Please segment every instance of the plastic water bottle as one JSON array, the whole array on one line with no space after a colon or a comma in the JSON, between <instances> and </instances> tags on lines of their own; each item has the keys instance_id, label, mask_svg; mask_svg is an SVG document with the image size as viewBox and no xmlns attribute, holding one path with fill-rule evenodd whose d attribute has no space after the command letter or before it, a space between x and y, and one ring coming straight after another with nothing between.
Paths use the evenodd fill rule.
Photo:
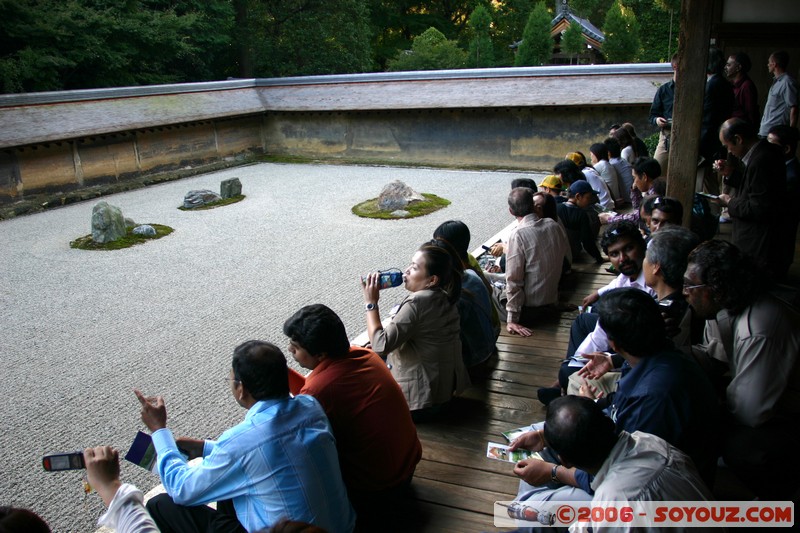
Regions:
<instances>
[{"instance_id":1,"label":"plastic water bottle","mask_svg":"<svg viewBox=\"0 0 800 533\"><path fill-rule=\"evenodd\" d=\"M394 269L389 271L380 271L379 284L379 290L400 286L403 282L403 273L397 269ZM362 283L366 283L366 276L361 276Z\"/></svg>"}]
</instances>

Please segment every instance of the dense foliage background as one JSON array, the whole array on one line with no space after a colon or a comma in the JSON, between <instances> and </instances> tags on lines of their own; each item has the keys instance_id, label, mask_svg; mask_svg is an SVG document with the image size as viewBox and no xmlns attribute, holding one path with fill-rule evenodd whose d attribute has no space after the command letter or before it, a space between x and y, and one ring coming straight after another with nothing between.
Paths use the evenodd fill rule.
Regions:
<instances>
[{"instance_id":1,"label":"dense foliage background","mask_svg":"<svg viewBox=\"0 0 800 533\"><path fill-rule=\"evenodd\" d=\"M553 42L547 28L562 0L538 2L531 0L0 0L0 92L8 93L216 80L232 77L270 77L397 70L491 67L548 64ZM609 62L643 62L666 61L677 48L678 0L569 0L571 11L607 32L606 57ZM565 53L577 56L580 43L568 32L563 46Z\"/></svg>"}]
</instances>

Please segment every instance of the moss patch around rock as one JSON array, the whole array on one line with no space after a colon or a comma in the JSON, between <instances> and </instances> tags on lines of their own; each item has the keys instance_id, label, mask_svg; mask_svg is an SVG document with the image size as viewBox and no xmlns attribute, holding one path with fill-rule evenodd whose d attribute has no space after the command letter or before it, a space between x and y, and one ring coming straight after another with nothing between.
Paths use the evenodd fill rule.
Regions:
<instances>
[{"instance_id":1,"label":"moss patch around rock","mask_svg":"<svg viewBox=\"0 0 800 533\"><path fill-rule=\"evenodd\" d=\"M132 233L133 227L128 228L126 236L114 241L106 243L98 243L93 240L91 234L77 239L70 242L70 247L85 250L114 250L126 248L149 241L158 239L172 233L174 229L168 226L157 224L150 224L156 231L156 236L149 237Z\"/></svg>"},{"instance_id":2,"label":"moss patch around rock","mask_svg":"<svg viewBox=\"0 0 800 533\"><path fill-rule=\"evenodd\" d=\"M450 201L428 193L421 193L425 200L417 202L412 202L403 209L409 213L405 216L395 216L390 212L379 209L377 198L365 201L353 207L352 211L355 215L366 218L389 219L402 219L413 218L429 214L450 205Z\"/></svg>"}]
</instances>

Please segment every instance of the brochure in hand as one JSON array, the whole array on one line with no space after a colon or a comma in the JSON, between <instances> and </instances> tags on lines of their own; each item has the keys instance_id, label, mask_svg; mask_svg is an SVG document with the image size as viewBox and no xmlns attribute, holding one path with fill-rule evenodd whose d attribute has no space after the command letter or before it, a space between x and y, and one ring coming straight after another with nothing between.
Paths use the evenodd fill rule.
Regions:
<instances>
[{"instance_id":1,"label":"brochure in hand","mask_svg":"<svg viewBox=\"0 0 800 533\"><path fill-rule=\"evenodd\" d=\"M487 452L486 456L489 458L512 463L516 463L524 459L536 459L543 460L538 452L532 452L528 450L520 449L510 451L508 445L497 443L489 442L487 446Z\"/></svg>"},{"instance_id":2,"label":"brochure in hand","mask_svg":"<svg viewBox=\"0 0 800 533\"><path fill-rule=\"evenodd\" d=\"M502 434L506 439L510 443L515 439L521 435L528 432L532 431L531 426L522 427L502 432Z\"/></svg>"},{"instance_id":3,"label":"brochure in hand","mask_svg":"<svg viewBox=\"0 0 800 533\"><path fill-rule=\"evenodd\" d=\"M141 431L138 431L130 448L125 457L125 459L154 473L157 473L156 467L157 463L157 455L150 435Z\"/></svg>"},{"instance_id":4,"label":"brochure in hand","mask_svg":"<svg viewBox=\"0 0 800 533\"><path fill-rule=\"evenodd\" d=\"M138 430L130 448L124 458L128 461L141 467L153 473L158 474L157 469L157 453L153 444L151 435ZM181 455L188 460L188 455L183 449L179 448Z\"/></svg>"}]
</instances>

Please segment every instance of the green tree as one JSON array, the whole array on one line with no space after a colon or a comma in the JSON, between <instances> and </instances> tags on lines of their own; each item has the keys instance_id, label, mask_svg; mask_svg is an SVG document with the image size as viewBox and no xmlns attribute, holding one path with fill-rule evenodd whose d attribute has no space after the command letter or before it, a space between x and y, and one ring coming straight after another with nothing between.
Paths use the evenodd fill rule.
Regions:
<instances>
[{"instance_id":1,"label":"green tree","mask_svg":"<svg viewBox=\"0 0 800 533\"><path fill-rule=\"evenodd\" d=\"M603 29L605 36L605 41L603 45L603 51L609 63L629 63L635 61L640 49L639 27L635 15L631 9L624 6L617 0L607 12Z\"/></svg>"},{"instance_id":2,"label":"green tree","mask_svg":"<svg viewBox=\"0 0 800 533\"><path fill-rule=\"evenodd\" d=\"M517 66L536 66L541 65L550 61L554 44L553 39L550 34L552 19L543 2L538 2L529 17L523 33L523 39L518 49L515 64Z\"/></svg>"},{"instance_id":3,"label":"green tree","mask_svg":"<svg viewBox=\"0 0 800 533\"><path fill-rule=\"evenodd\" d=\"M389 61L388 70L393 71L419 70L456 69L465 67L466 53L459 48L454 40L449 40L438 30L432 27L414 38L411 51L401 51L395 59Z\"/></svg>"},{"instance_id":4,"label":"green tree","mask_svg":"<svg viewBox=\"0 0 800 533\"><path fill-rule=\"evenodd\" d=\"M641 44L641 53L638 59L643 62L668 62L673 54L677 51L680 13L680 0L628 0L635 13L640 26Z\"/></svg>"},{"instance_id":5,"label":"green tree","mask_svg":"<svg viewBox=\"0 0 800 533\"><path fill-rule=\"evenodd\" d=\"M285 0L278 2L263 2L251 0L248 5L249 41L243 45L251 48L255 75L261 77L275 77L309 75L363 72L372 70L369 18L366 0Z\"/></svg>"},{"instance_id":6,"label":"green tree","mask_svg":"<svg viewBox=\"0 0 800 533\"><path fill-rule=\"evenodd\" d=\"M469 46L467 66L472 67L490 67L494 65L494 46L490 35L492 20L488 10L482 5L478 5L470 17L469 21L469 25L472 35Z\"/></svg>"},{"instance_id":7,"label":"green tree","mask_svg":"<svg viewBox=\"0 0 800 533\"><path fill-rule=\"evenodd\" d=\"M570 64L572 64L572 58L577 55L581 54L584 50L584 42L581 25L573 21L564 32L561 39L561 51L570 55Z\"/></svg>"},{"instance_id":8,"label":"green tree","mask_svg":"<svg viewBox=\"0 0 800 533\"><path fill-rule=\"evenodd\" d=\"M496 46L495 51L495 56L498 65L511 66L514 62L514 54L511 46L522 40L525 26L534 4L532 0L506 0L496 5L494 18L495 24L494 41Z\"/></svg>"},{"instance_id":9,"label":"green tree","mask_svg":"<svg viewBox=\"0 0 800 533\"><path fill-rule=\"evenodd\" d=\"M594 22L595 23L604 19L605 15L610 8L614 0L570 0L569 3L570 10L576 15ZM560 3L560 0L556 0L557 8ZM654 0L645 0L651 2Z\"/></svg>"},{"instance_id":10,"label":"green tree","mask_svg":"<svg viewBox=\"0 0 800 533\"><path fill-rule=\"evenodd\" d=\"M143 0L40 0L25 2L0 1L0 17L4 21L0 29L0 86L3 92L17 92L89 88L208 80L223 77L225 67L231 63L228 43L233 25L233 11L229 0L189 1Z\"/></svg>"},{"instance_id":11,"label":"green tree","mask_svg":"<svg viewBox=\"0 0 800 533\"><path fill-rule=\"evenodd\" d=\"M462 46L466 48L469 38L466 31L468 18L473 9L480 4L489 7L491 3L487 0L368 0L372 33L371 44L375 60L379 69L383 69L391 58L395 57L402 51L410 48L414 36L418 36L432 26L445 35L447 39L458 40Z\"/></svg>"}]
</instances>

